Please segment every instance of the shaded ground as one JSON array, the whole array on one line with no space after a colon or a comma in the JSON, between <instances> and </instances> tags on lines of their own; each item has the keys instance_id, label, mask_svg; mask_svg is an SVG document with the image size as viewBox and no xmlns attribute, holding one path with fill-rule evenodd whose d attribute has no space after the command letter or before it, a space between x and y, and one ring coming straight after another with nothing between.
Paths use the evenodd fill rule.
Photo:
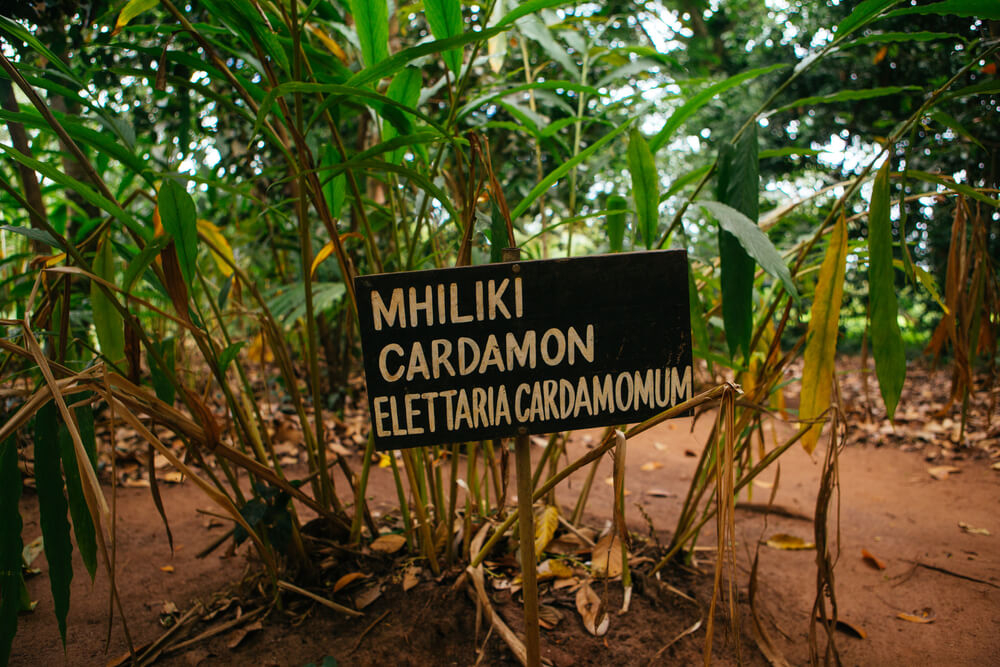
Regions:
<instances>
[{"instance_id":1,"label":"shaded ground","mask_svg":"<svg viewBox=\"0 0 1000 667\"><path fill-rule=\"evenodd\" d=\"M844 664L985 664L1000 654L1000 492L1000 471L995 471L991 431L962 446L883 432L882 424L865 428L854 413L850 441L839 460L841 485L839 558L835 572L840 617L867 634L863 640L838 632L837 645ZM463 590L449 587L458 571L447 572L439 585L424 572L415 588L404 594L400 577L390 575L386 564L381 596L364 609L364 618L349 620L325 608L295 599L256 629L256 617L162 659L166 665L226 664L301 665L331 656L341 664L474 664L486 634L484 626L476 633L476 609ZM241 579L247 563L243 552L226 557L223 548L200 560L195 555L225 530L197 509L214 510L191 484L162 488L176 543L173 557L147 489L120 489L117 500L119 517L118 584L133 640L140 647L164 633L164 603L174 603L181 614L199 600L209 609L223 606L213 595L225 581ZM711 595L712 553L699 551L696 565L706 577L675 568L664 573L663 581L696 598L697 606L651 582L634 594L630 613L620 617L621 584L608 583L606 603L612 611L609 633L600 639L585 633L569 594L548 588L542 600L563 614L553 629L542 631L544 654L558 664L646 664L667 643L698 620ZM107 577L100 573L93 587L77 560L65 654L59 642L46 577L28 579L29 592L39 607L22 618L10 663L16 665L100 665L128 651L120 621L116 617L107 654L104 650L108 611ZM674 420L628 442L627 501L629 528L667 543L697 460L709 419L703 418L692 435L689 420ZM776 502L785 516L762 516L757 505L766 502L775 474L769 470L737 513L738 584L745 592L752 553L760 540L781 532L813 541L813 512L822 451L810 456L796 446L782 457ZM760 604L767 618L763 624L791 665L808 663L808 619L815 595L815 552L781 550L760 546ZM611 518L610 461L605 460L596 478L587 524L599 529ZM705 634L704 627L679 640L655 660L659 664L700 663ZM720 664L734 664L737 650L720 615L712 654ZM742 596L742 657L748 664L766 664L752 639L744 592ZM374 509L385 509L377 499L394 497L390 470L373 467L371 485ZM507 589L491 592L494 606L516 631L521 617ZM493 635L486 644L481 664L515 664L507 648ZM35 497L27 491L23 502L26 543L39 534ZM238 602L232 602L211 621L182 629L194 635L235 619ZM901 404L902 415L931 401L920 393L934 378L927 377ZM559 502L571 506L583 480L579 475L559 489ZM597 439L596 432L583 432L570 445L572 459ZM900 612L933 617L933 623L914 623L899 618ZM861 554L864 549L886 565L880 570ZM331 597L350 604L350 594ZM702 544L713 544L713 536L706 532ZM900 431L918 422L901 422ZM44 555L35 562L45 570Z\"/></svg>"}]
</instances>

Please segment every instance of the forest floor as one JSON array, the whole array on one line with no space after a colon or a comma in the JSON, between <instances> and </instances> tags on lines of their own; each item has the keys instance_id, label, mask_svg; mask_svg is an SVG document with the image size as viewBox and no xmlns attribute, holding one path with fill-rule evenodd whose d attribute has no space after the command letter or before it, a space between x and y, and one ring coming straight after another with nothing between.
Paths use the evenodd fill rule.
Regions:
<instances>
[{"instance_id":1,"label":"forest floor","mask_svg":"<svg viewBox=\"0 0 1000 667\"><path fill-rule=\"evenodd\" d=\"M848 434L838 459L839 491L831 510L836 602L842 627L833 637L841 660L846 665L989 664L1000 654L1000 386L979 384L965 433L959 434L958 407L936 415L947 403L950 374L912 367L894 427L867 406L881 401L866 397L857 373L843 375ZM148 489L119 486L116 492L117 529L116 582L133 644L144 648L172 626L178 631L156 664L171 665L340 665L430 665L517 664L506 645L477 624L476 606L463 587L452 586L463 570L453 566L436 579L416 562L389 556L356 561L361 576L331 598L364 608L364 617L350 619L301 598L264 615L252 589L258 577L244 547L231 554L225 546L200 559L197 554L224 533L228 525L210 515L216 509L192 483L160 484L174 542L173 555ZM716 664L767 664L747 601L753 554L759 554L756 608L761 627L774 642L770 653L794 665L808 664L810 619L816 594L816 551L775 548L764 543L780 533L813 542L816 500L826 437L811 456L796 444L775 465L754 482L752 497L742 494L735 512L739 633L733 633L721 600L716 620L712 656ZM542 630L542 655L558 665L701 664L706 632L703 620L711 598L714 550L697 551L690 567L665 567L659 580L638 574L629 612L619 615L623 595L620 581L593 584L610 612L610 628L602 638L587 633L575 608L573 589L546 582L541 591L553 628ZM636 572L648 572L657 542L668 543L712 418L671 420L628 441L626 515L631 532L650 539L634 546ZM101 568L93 585L77 557L65 649L60 642L46 576L33 576L26 582L37 609L21 616L11 665L125 665L129 647L117 612L109 632L109 580ZM583 523L600 531L612 517L611 462L604 458ZM396 504L391 469L373 466L369 489L372 510L377 516ZM495 610L516 631L523 627L518 603L500 577L489 592ZM40 535L36 495L28 488L22 501L25 543ZM580 472L559 488L557 499L567 517L583 481ZM576 432L568 448L571 460L596 443L599 431ZM118 478L142 487L141 472L121 464ZM342 449L356 471L361 465L357 446ZM715 544L709 521L700 544ZM778 484L770 514L763 513L776 480ZM823 628L817 628L820 651L826 644ZM32 563L45 573L44 554ZM512 563L493 562L498 571ZM778 436L791 427L778 424Z\"/></svg>"}]
</instances>

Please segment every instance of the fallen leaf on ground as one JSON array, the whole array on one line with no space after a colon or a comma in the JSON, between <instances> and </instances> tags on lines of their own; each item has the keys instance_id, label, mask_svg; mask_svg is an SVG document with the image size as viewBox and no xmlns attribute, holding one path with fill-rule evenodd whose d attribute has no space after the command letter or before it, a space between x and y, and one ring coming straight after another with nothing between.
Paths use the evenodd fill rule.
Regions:
<instances>
[{"instance_id":1,"label":"fallen leaf on ground","mask_svg":"<svg viewBox=\"0 0 1000 667\"><path fill-rule=\"evenodd\" d=\"M649 461L641 465L640 469L647 472L654 471L663 468L664 464L658 461Z\"/></svg>"},{"instance_id":2,"label":"fallen leaf on ground","mask_svg":"<svg viewBox=\"0 0 1000 667\"><path fill-rule=\"evenodd\" d=\"M162 477L163 481L168 483L177 484L184 482L184 476L182 472L176 471L170 471L165 473Z\"/></svg>"},{"instance_id":3,"label":"fallen leaf on ground","mask_svg":"<svg viewBox=\"0 0 1000 667\"><path fill-rule=\"evenodd\" d=\"M603 636L608 630L610 619L604 608L599 596L593 591L588 582L583 584L577 592L575 601L577 610L587 631L591 634L597 636Z\"/></svg>"},{"instance_id":4,"label":"fallen leaf on ground","mask_svg":"<svg viewBox=\"0 0 1000 667\"><path fill-rule=\"evenodd\" d=\"M753 484L761 488L768 489L773 488L773 482L769 482L762 480L758 480L754 479Z\"/></svg>"},{"instance_id":5,"label":"fallen leaf on ground","mask_svg":"<svg viewBox=\"0 0 1000 667\"><path fill-rule=\"evenodd\" d=\"M543 604L539 606L538 613L539 625L546 629L552 629L562 621L563 616L560 610L552 606Z\"/></svg>"},{"instance_id":6,"label":"fallen leaf on ground","mask_svg":"<svg viewBox=\"0 0 1000 667\"><path fill-rule=\"evenodd\" d=\"M963 521L959 521L958 525L963 531L967 533L988 536L992 535L988 529L974 527L967 523Z\"/></svg>"},{"instance_id":7,"label":"fallen leaf on ground","mask_svg":"<svg viewBox=\"0 0 1000 667\"><path fill-rule=\"evenodd\" d=\"M616 577L622 573L622 558L621 541L615 533L607 533L594 547L592 551L592 570L594 575L598 577Z\"/></svg>"},{"instance_id":8,"label":"fallen leaf on ground","mask_svg":"<svg viewBox=\"0 0 1000 667\"><path fill-rule=\"evenodd\" d=\"M886 569L886 563L867 550L863 548L862 551L862 557L864 561L878 570L882 570Z\"/></svg>"},{"instance_id":9,"label":"fallen leaf on ground","mask_svg":"<svg viewBox=\"0 0 1000 667\"><path fill-rule=\"evenodd\" d=\"M674 497L677 495L664 489L653 488L651 489L647 489L644 493L649 496L666 498L667 497Z\"/></svg>"},{"instance_id":10,"label":"fallen leaf on ground","mask_svg":"<svg viewBox=\"0 0 1000 667\"><path fill-rule=\"evenodd\" d=\"M412 565L405 568L403 576L402 587L404 591L409 591L418 584L422 573L422 568Z\"/></svg>"},{"instance_id":11,"label":"fallen leaf on ground","mask_svg":"<svg viewBox=\"0 0 1000 667\"><path fill-rule=\"evenodd\" d=\"M537 580L542 581L548 579L564 579L572 577L574 573L574 569L563 561L556 559L547 559L538 565L537 572Z\"/></svg>"},{"instance_id":12,"label":"fallen leaf on ground","mask_svg":"<svg viewBox=\"0 0 1000 667\"><path fill-rule=\"evenodd\" d=\"M785 550L806 550L815 549L815 544L810 542L805 542L802 538L795 536L782 533L778 533L771 536L765 543L766 545L776 549Z\"/></svg>"},{"instance_id":13,"label":"fallen leaf on ground","mask_svg":"<svg viewBox=\"0 0 1000 667\"><path fill-rule=\"evenodd\" d=\"M999 461L992 463L992 469L1000 471L1000 461Z\"/></svg>"},{"instance_id":14,"label":"fallen leaf on ground","mask_svg":"<svg viewBox=\"0 0 1000 667\"><path fill-rule=\"evenodd\" d=\"M376 600L381 594L381 584L375 583L363 589L353 597L357 609L363 609Z\"/></svg>"},{"instance_id":15,"label":"fallen leaf on ground","mask_svg":"<svg viewBox=\"0 0 1000 667\"><path fill-rule=\"evenodd\" d=\"M694 451L690 449L685 449L684 454L687 457L697 457L697 453Z\"/></svg>"},{"instance_id":16,"label":"fallen leaf on ground","mask_svg":"<svg viewBox=\"0 0 1000 667\"><path fill-rule=\"evenodd\" d=\"M653 444L655 449L659 451L665 451L669 448L668 447L667 445L663 443L655 440Z\"/></svg>"},{"instance_id":17,"label":"fallen leaf on ground","mask_svg":"<svg viewBox=\"0 0 1000 667\"><path fill-rule=\"evenodd\" d=\"M400 550L406 543L406 539L403 535L397 534L386 534L375 539L370 546L371 550L380 553L391 554Z\"/></svg>"},{"instance_id":18,"label":"fallen leaf on ground","mask_svg":"<svg viewBox=\"0 0 1000 667\"><path fill-rule=\"evenodd\" d=\"M258 620L239 630L227 644L227 647L231 650L235 649L244 640L246 636L254 632L262 629L262 622Z\"/></svg>"},{"instance_id":19,"label":"fallen leaf on ground","mask_svg":"<svg viewBox=\"0 0 1000 667\"><path fill-rule=\"evenodd\" d=\"M174 573L175 569L172 565L166 565L161 567L160 566L160 570L166 573Z\"/></svg>"},{"instance_id":20,"label":"fallen leaf on ground","mask_svg":"<svg viewBox=\"0 0 1000 667\"><path fill-rule=\"evenodd\" d=\"M835 627L838 630L843 633L858 639L867 639L867 634L864 629L848 621L838 618Z\"/></svg>"},{"instance_id":21,"label":"fallen leaf on ground","mask_svg":"<svg viewBox=\"0 0 1000 667\"><path fill-rule=\"evenodd\" d=\"M23 564L26 566L30 566L37 557L43 550L44 546L43 537L41 535L23 547L22 554Z\"/></svg>"},{"instance_id":22,"label":"fallen leaf on ground","mask_svg":"<svg viewBox=\"0 0 1000 667\"><path fill-rule=\"evenodd\" d=\"M590 547L579 537L572 533L567 533L552 540L544 550L550 553L562 555L574 555L588 552Z\"/></svg>"},{"instance_id":23,"label":"fallen leaf on ground","mask_svg":"<svg viewBox=\"0 0 1000 667\"><path fill-rule=\"evenodd\" d=\"M950 474L961 472L961 469L955 466L942 465L944 466L936 466L927 469L932 478L941 481L947 479Z\"/></svg>"},{"instance_id":24,"label":"fallen leaf on ground","mask_svg":"<svg viewBox=\"0 0 1000 667\"><path fill-rule=\"evenodd\" d=\"M897 614L898 618L912 623L925 624L933 623L936 619L936 615L931 608L925 608L911 614L909 613L901 612Z\"/></svg>"},{"instance_id":25,"label":"fallen leaf on ground","mask_svg":"<svg viewBox=\"0 0 1000 667\"><path fill-rule=\"evenodd\" d=\"M368 578L369 575L361 572L354 572L342 576L336 581L332 589L334 593L338 592L358 580Z\"/></svg>"}]
</instances>

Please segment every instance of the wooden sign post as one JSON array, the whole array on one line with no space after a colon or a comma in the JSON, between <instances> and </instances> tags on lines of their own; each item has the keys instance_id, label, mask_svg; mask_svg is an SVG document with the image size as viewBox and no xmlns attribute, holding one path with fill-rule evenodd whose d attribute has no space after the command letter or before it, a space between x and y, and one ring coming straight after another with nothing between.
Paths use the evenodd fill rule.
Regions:
<instances>
[{"instance_id":1,"label":"wooden sign post","mask_svg":"<svg viewBox=\"0 0 1000 667\"><path fill-rule=\"evenodd\" d=\"M684 250L655 251L552 260L517 261L517 249L507 249L505 263L357 277L355 283L370 411L376 448L381 450L514 436L515 443L528 665L538 664L539 652L529 435L642 421L692 397L692 366L687 256Z\"/></svg>"}]
</instances>

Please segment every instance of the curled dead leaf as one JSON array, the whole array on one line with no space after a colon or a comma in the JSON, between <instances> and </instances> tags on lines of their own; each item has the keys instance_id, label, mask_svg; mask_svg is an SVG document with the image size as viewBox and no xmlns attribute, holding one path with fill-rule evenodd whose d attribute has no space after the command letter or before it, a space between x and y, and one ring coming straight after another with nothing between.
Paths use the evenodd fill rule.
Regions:
<instances>
[{"instance_id":1,"label":"curled dead leaf","mask_svg":"<svg viewBox=\"0 0 1000 667\"><path fill-rule=\"evenodd\" d=\"M334 593L337 593L356 581L367 578L370 575L359 572L354 572L342 576L336 581L332 589Z\"/></svg>"},{"instance_id":2,"label":"curled dead leaf","mask_svg":"<svg viewBox=\"0 0 1000 667\"><path fill-rule=\"evenodd\" d=\"M640 470L645 472L649 472L657 470L663 468L664 464L659 461L649 461L641 465Z\"/></svg>"},{"instance_id":3,"label":"curled dead leaf","mask_svg":"<svg viewBox=\"0 0 1000 667\"><path fill-rule=\"evenodd\" d=\"M373 583L360 591L354 595L354 601L357 609L364 609L381 596L381 585L378 583Z\"/></svg>"},{"instance_id":4,"label":"curled dead leaf","mask_svg":"<svg viewBox=\"0 0 1000 667\"><path fill-rule=\"evenodd\" d=\"M406 543L406 539L403 535L397 534L386 534L375 539L370 545L371 550L378 553L391 554L395 553L401 549Z\"/></svg>"},{"instance_id":5,"label":"curled dead leaf","mask_svg":"<svg viewBox=\"0 0 1000 667\"><path fill-rule=\"evenodd\" d=\"M945 465L940 466L936 466L926 469L932 478L941 481L946 480L950 474L961 472L961 469L955 466Z\"/></svg>"},{"instance_id":6,"label":"curled dead leaf","mask_svg":"<svg viewBox=\"0 0 1000 667\"><path fill-rule=\"evenodd\" d=\"M262 629L262 622L259 620L250 624L239 630L227 644L227 647L231 650L237 648L242 641L251 633Z\"/></svg>"},{"instance_id":7,"label":"curled dead leaf","mask_svg":"<svg viewBox=\"0 0 1000 667\"><path fill-rule=\"evenodd\" d=\"M863 547L861 555L864 561L873 567L879 570L885 570L886 566L885 562L880 559Z\"/></svg>"},{"instance_id":8,"label":"curled dead leaf","mask_svg":"<svg viewBox=\"0 0 1000 667\"><path fill-rule=\"evenodd\" d=\"M600 598L590 587L589 582L585 582L577 591L575 602L577 610L587 631L591 634L597 636L602 636L607 632L610 622L610 618L606 611Z\"/></svg>"},{"instance_id":9,"label":"curled dead leaf","mask_svg":"<svg viewBox=\"0 0 1000 667\"><path fill-rule=\"evenodd\" d=\"M404 571L402 583L402 587L404 591L409 591L419 583L422 572L422 568L412 565L407 567Z\"/></svg>"},{"instance_id":10,"label":"curled dead leaf","mask_svg":"<svg viewBox=\"0 0 1000 667\"><path fill-rule=\"evenodd\" d=\"M989 530L985 528L981 528L975 527L963 521L959 521L958 526L966 533L986 536L990 536L991 534Z\"/></svg>"},{"instance_id":11,"label":"curled dead leaf","mask_svg":"<svg viewBox=\"0 0 1000 667\"><path fill-rule=\"evenodd\" d=\"M771 536L765 543L769 547L782 550L808 550L815 549L815 544L810 542L806 542L800 537L782 533L778 533Z\"/></svg>"},{"instance_id":12,"label":"curled dead leaf","mask_svg":"<svg viewBox=\"0 0 1000 667\"><path fill-rule=\"evenodd\" d=\"M174 573L175 569L172 565L166 565L161 567L160 566L160 570L166 573Z\"/></svg>"},{"instance_id":13,"label":"curled dead leaf","mask_svg":"<svg viewBox=\"0 0 1000 667\"><path fill-rule=\"evenodd\" d=\"M602 577L615 577L621 575L623 569L622 564L622 551L620 538L615 533L607 533L594 547L591 554L593 576Z\"/></svg>"},{"instance_id":14,"label":"curled dead leaf","mask_svg":"<svg viewBox=\"0 0 1000 667\"><path fill-rule=\"evenodd\" d=\"M923 609L912 613L901 612L897 614L897 618L913 623L920 624L928 624L933 623L936 619L936 615L931 608L927 607Z\"/></svg>"}]
</instances>

